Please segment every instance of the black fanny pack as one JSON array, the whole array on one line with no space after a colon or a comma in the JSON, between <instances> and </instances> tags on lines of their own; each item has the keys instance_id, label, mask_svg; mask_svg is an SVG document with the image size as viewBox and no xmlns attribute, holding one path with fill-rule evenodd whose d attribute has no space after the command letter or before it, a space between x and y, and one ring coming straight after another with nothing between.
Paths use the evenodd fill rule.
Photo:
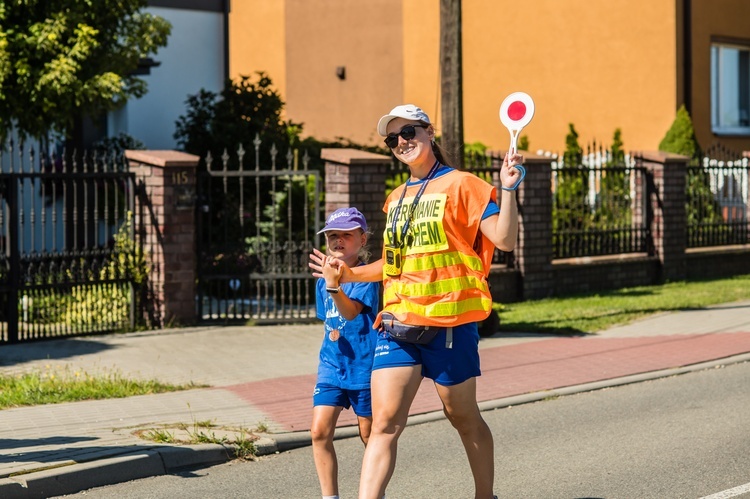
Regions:
<instances>
[{"instance_id":1,"label":"black fanny pack","mask_svg":"<svg viewBox=\"0 0 750 499\"><path fill-rule=\"evenodd\" d=\"M390 312L382 312L382 328L388 333L390 337L399 341L418 344L426 344L431 342L442 328L431 326L417 326L406 324L398 320Z\"/></svg>"}]
</instances>

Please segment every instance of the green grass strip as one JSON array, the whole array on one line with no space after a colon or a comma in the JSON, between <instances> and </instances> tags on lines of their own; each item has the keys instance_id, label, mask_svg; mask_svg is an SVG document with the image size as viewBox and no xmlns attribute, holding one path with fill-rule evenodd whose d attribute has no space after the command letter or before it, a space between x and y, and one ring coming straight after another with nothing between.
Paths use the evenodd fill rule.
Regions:
<instances>
[{"instance_id":1,"label":"green grass strip","mask_svg":"<svg viewBox=\"0 0 750 499\"><path fill-rule=\"evenodd\" d=\"M606 292L494 305L500 316L500 332L531 332L561 334L591 334L656 313L704 308L713 305L750 299L750 274L724 279L670 283L656 286L642 286Z\"/></svg>"},{"instance_id":2,"label":"green grass strip","mask_svg":"<svg viewBox=\"0 0 750 499\"><path fill-rule=\"evenodd\" d=\"M174 385L152 380L139 380L127 379L117 372L92 375L80 370L74 370L69 367L57 368L48 365L44 370L12 375L0 375L0 409L43 404L51 404L85 400L107 399L176 391L199 387L193 384L185 385Z\"/></svg>"}]
</instances>

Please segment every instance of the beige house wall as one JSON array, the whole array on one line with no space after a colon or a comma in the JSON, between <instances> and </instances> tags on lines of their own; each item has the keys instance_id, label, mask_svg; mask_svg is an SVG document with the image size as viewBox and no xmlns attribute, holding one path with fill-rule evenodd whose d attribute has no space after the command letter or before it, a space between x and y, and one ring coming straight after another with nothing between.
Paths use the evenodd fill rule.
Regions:
<instances>
[{"instance_id":1,"label":"beige house wall","mask_svg":"<svg viewBox=\"0 0 750 499\"><path fill-rule=\"evenodd\" d=\"M711 100L710 91L710 48L712 39L717 38L724 41L729 40L740 42L746 46L750 46L750 0L692 0L693 21L692 28L692 58L693 62L692 75L692 113L697 138L702 147L707 147L719 139L711 130L710 123ZM722 144L734 150L750 150L750 136L724 136L720 138ZM727 12L740 13L739 15L727 15Z\"/></svg>"},{"instance_id":2,"label":"beige house wall","mask_svg":"<svg viewBox=\"0 0 750 499\"><path fill-rule=\"evenodd\" d=\"M522 134L528 136L531 151L563 151L569 122L574 124L583 146L595 140L608 146L616 128L621 128L626 150L655 150L667 131L684 96L682 0L527 0L522 4L508 0L463 0L464 128L466 142L481 142L493 149L506 149L510 140L497 115L503 98L515 90L529 92L536 104L535 118ZM328 141L341 137L360 143L379 143L375 128L377 119L395 105L407 102L418 104L430 114L440 133L439 0L316 0L245 0L233 3L230 18L230 74L235 75L261 70L268 72L287 103L286 117L304 124L304 134ZM711 36L718 33L750 39L750 0L692 0L692 113L701 145L710 141L709 49ZM750 141L744 138L735 141L738 148L750 149ZM346 67L346 80L336 77L336 67ZM749 15L727 16L727 12L745 12Z\"/></svg>"}]
</instances>

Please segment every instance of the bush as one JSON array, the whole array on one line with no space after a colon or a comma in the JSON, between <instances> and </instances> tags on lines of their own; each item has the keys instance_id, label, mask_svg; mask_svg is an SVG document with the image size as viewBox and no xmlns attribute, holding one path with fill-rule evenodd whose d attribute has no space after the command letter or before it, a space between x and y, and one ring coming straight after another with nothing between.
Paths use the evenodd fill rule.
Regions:
<instances>
[{"instance_id":1,"label":"bush","mask_svg":"<svg viewBox=\"0 0 750 499\"><path fill-rule=\"evenodd\" d=\"M710 188L710 176L708 171L700 168L690 168L687 175L686 204L686 210L688 233L688 240L694 245L703 245L697 242L701 233L700 226L705 225L724 224L719 203ZM700 165L701 153L695 134L691 118L683 104L678 110L675 120L659 145L659 150L687 156L691 159L691 165L696 166Z\"/></svg>"},{"instance_id":2,"label":"bush","mask_svg":"<svg viewBox=\"0 0 750 499\"><path fill-rule=\"evenodd\" d=\"M63 289L29 293L19 304L19 315L25 322L56 327L61 326L74 331L82 331L130 328L131 287L138 288L146 282L151 270L145 254L133 239L131 212L126 221L113 237L114 247L100 268L86 267L86 262L66 270L64 275L56 276L60 284L70 281L70 286Z\"/></svg>"},{"instance_id":3,"label":"bush","mask_svg":"<svg viewBox=\"0 0 750 499\"><path fill-rule=\"evenodd\" d=\"M684 155L694 159L698 157L700 149L695 135L691 117L683 104L678 110L674 121L659 145L659 150L661 151Z\"/></svg>"}]
</instances>

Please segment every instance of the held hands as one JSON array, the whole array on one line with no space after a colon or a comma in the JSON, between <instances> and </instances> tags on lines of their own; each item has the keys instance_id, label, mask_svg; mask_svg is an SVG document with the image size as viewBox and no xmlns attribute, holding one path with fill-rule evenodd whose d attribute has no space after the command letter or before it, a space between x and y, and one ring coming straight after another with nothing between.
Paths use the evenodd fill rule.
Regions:
<instances>
[{"instance_id":1,"label":"held hands","mask_svg":"<svg viewBox=\"0 0 750 499\"><path fill-rule=\"evenodd\" d=\"M347 282L352 271L342 260L326 255L317 249L313 249L313 251L309 256L310 260L308 265L313 271L313 276L317 278L325 278L327 287L337 287L339 282Z\"/></svg>"},{"instance_id":2,"label":"held hands","mask_svg":"<svg viewBox=\"0 0 750 499\"><path fill-rule=\"evenodd\" d=\"M326 288L336 288L339 286L339 282L343 269L340 265L338 260L331 256L326 256L322 269L322 273L326 283Z\"/></svg>"},{"instance_id":3,"label":"held hands","mask_svg":"<svg viewBox=\"0 0 750 499\"><path fill-rule=\"evenodd\" d=\"M504 157L503 164L500 170L500 178L503 191L504 190L515 191L525 175L525 171L522 165L524 160L524 156L516 152L509 152Z\"/></svg>"}]
</instances>

